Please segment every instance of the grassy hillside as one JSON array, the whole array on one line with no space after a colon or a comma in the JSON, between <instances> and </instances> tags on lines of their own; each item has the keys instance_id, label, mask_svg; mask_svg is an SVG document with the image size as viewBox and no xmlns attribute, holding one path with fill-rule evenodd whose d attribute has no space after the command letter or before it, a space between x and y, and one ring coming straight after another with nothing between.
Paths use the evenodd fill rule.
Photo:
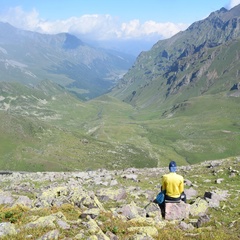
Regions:
<instances>
[{"instance_id":1,"label":"grassy hillside","mask_svg":"<svg viewBox=\"0 0 240 240\"><path fill-rule=\"evenodd\" d=\"M105 95L93 100L86 102L81 101L57 85L48 82L44 82L36 88L30 88L17 84L1 84L0 115L1 119L0 130L1 137L0 152L0 169L5 170L38 171L55 171L86 170L102 168L113 169L120 169L128 167L157 167L167 166L170 159L174 159L183 165L197 163L205 160L216 159L240 155L240 151L238 147L240 143L240 126L239 122L240 114L238 108L240 99L221 94L213 95L207 95L190 99L180 104L163 108L157 106L141 110L110 96Z\"/></svg>"}]
</instances>

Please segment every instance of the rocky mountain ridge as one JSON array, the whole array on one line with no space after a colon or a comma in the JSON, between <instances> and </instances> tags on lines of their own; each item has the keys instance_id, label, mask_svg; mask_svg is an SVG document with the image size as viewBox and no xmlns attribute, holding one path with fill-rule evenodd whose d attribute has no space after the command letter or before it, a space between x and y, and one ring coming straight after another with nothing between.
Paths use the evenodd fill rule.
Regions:
<instances>
[{"instance_id":1,"label":"rocky mountain ridge","mask_svg":"<svg viewBox=\"0 0 240 240\"><path fill-rule=\"evenodd\" d=\"M122 100L140 108L153 107L167 107L163 104L175 104L196 97L208 94L224 93L230 95L232 87L239 82L239 62L238 60L240 39L239 41L240 31L239 23L240 15L240 5L228 10L224 8L212 13L205 19L194 23L187 29L179 33L168 39L158 41L151 50L140 54L132 68L126 74L115 89L112 94Z\"/></svg>"},{"instance_id":2,"label":"rocky mountain ridge","mask_svg":"<svg viewBox=\"0 0 240 240\"><path fill-rule=\"evenodd\" d=\"M179 211L176 219L176 212L172 215L175 219L163 219L158 206L153 201L160 188L161 176L168 172L168 168L137 169L133 168L115 171L107 171L103 169L86 172L40 172L36 173L20 172L1 172L1 190L0 194L1 212L0 235L2 239L107 239L149 239L189 239L196 238L207 239L211 236L215 239L238 239L240 235L239 228L239 192L238 185L240 165L239 158L203 162L199 165L179 167L178 172L185 177L185 191L188 200L187 204L183 204L184 209L188 209L187 215L181 208L174 211Z\"/></svg>"}]
</instances>

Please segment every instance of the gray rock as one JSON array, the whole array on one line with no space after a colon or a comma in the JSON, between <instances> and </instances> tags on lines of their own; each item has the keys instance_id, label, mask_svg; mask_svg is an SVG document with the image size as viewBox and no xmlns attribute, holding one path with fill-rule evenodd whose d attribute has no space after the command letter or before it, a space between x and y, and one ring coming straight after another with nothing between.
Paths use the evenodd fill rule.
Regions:
<instances>
[{"instance_id":1,"label":"gray rock","mask_svg":"<svg viewBox=\"0 0 240 240\"><path fill-rule=\"evenodd\" d=\"M30 229L42 227L44 228L45 227L50 227L54 229L56 228L55 221L56 221L56 217L51 215L50 216L46 216L38 218L37 220L29 223L25 225L26 230L27 229Z\"/></svg>"},{"instance_id":2,"label":"gray rock","mask_svg":"<svg viewBox=\"0 0 240 240\"><path fill-rule=\"evenodd\" d=\"M41 237L36 240L58 240L59 238L60 233L59 230L56 229L56 230L49 231L49 232L45 234Z\"/></svg>"},{"instance_id":3,"label":"gray rock","mask_svg":"<svg viewBox=\"0 0 240 240\"><path fill-rule=\"evenodd\" d=\"M185 203L181 201L178 203L165 203L165 220L180 220L187 219L189 218L190 206L190 205Z\"/></svg>"},{"instance_id":4,"label":"gray rock","mask_svg":"<svg viewBox=\"0 0 240 240\"><path fill-rule=\"evenodd\" d=\"M0 237L4 237L6 235L15 235L17 234L17 230L15 228L14 224L7 222L3 222L5 223L0 223Z\"/></svg>"},{"instance_id":5,"label":"gray rock","mask_svg":"<svg viewBox=\"0 0 240 240\"><path fill-rule=\"evenodd\" d=\"M185 189L184 191L186 195L187 200L188 199L192 199L197 196L197 191L195 189L191 188L189 189Z\"/></svg>"},{"instance_id":6,"label":"gray rock","mask_svg":"<svg viewBox=\"0 0 240 240\"><path fill-rule=\"evenodd\" d=\"M71 227L69 224L64 221L60 219L59 218L56 222L58 226L62 229L67 230L65 229L70 229Z\"/></svg>"},{"instance_id":7,"label":"gray rock","mask_svg":"<svg viewBox=\"0 0 240 240\"><path fill-rule=\"evenodd\" d=\"M114 186L118 185L118 181L114 179L114 181L113 179L110 183L110 186Z\"/></svg>"},{"instance_id":8,"label":"gray rock","mask_svg":"<svg viewBox=\"0 0 240 240\"><path fill-rule=\"evenodd\" d=\"M222 178L220 178L216 180L215 183L219 184L223 183L221 182L224 181L224 179Z\"/></svg>"},{"instance_id":9,"label":"gray rock","mask_svg":"<svg viewBox=\"0 0 240 240\"><path fill-rule=\"evenodd\" d=\"M26 196L19 196L17 200L14 202L13 206L20 205L31 208L33 205L33 201Z\"/></svg>"},{"instance_id":10,"label":"gray rock","mask_svg":"<svg viewBox=\"0 0 240 240\"><path fill-rule=\"evenodd\" d=\"M0 192L0 204L4 204L11 205L13 204L15 200L10 192Z\"/></svg>"},{"instance_id":11,"label":"gray rock","mask_svg":"<svg viewBox=\"0 0 240 240\"><path fill-rule=\"evenodd\" d=\"M199 228L203 226L204 224L209 222L210 221L210 217L207 215L202 215L204 216L200 216L197 222L197 227Z\"/></svg>"},{"instance_id":12,"label":"gray rock","mask_svg":"<svg viewBox=\"0 0 240 240\"><path fill-rule=\"evenodd\" d=\"M180 229L185 230L193 230L194 228L195 227L191 224L188 224L182 221L181 221L179 225Z\"/></svg>"},{"instance_id":13,"label":"gray rock","mask_svg":"<svg viewBox=\"0 0 240 240\"><path fill-rule=\"evenodd\" d=\"M128 219L131 219L136 218L141 216L145 217L146 215L146 211L143 209L139 207L138 208L134 202L133 202L130 204L126 205L119 209L118 208L118 213L124 216Z\"/></svg>"},{"instance_id":14,"label":"gray rock","mask_svg":"<svg viewBox=\"0 0 240 240\"><path fill-rule=\"evenodd\" d=\"M137 181L138 175L134 174L127 174L125 175L124 175L121 177L129 180Z\"/></svg>"},{"instance_id":15,"label":"gray rock","mask_svg":"<svg viewBox=\"0 0 240 240\"><path fill-rule=\"evenodd\" d=\"M190 180L186 179L184 181L185 186L192 186L192 182Z\"/></svg>"}]
</instances>

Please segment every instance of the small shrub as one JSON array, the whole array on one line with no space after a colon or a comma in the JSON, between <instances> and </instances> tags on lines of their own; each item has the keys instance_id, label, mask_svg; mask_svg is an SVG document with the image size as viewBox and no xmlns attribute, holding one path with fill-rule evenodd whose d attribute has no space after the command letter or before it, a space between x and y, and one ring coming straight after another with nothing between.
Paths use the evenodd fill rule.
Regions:
<instances>
[{"instance_id":1,"label":"small shrub","mask_svg":"<svg viewBox=\"0 0 240 240\"><path fill-rule=\"evenodd\" d=\"M5 213L5 218L8 219L12 218L14 214L12 211L9 211Z\"/></svg>"}]
</instances>

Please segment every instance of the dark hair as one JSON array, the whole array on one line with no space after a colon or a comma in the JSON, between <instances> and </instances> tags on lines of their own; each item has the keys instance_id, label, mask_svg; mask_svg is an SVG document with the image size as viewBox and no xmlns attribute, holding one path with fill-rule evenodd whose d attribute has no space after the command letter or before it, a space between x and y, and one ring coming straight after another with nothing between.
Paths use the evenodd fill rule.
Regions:
<instances>
[{"instance_id":1,"label":"dark hair","mask_svg":"<svg viewBox=\"0 0 240 240\"><path fill-rule=\"evenodd\" d=\"M169 164L169 168L172 167L176 167L177 166L175 161L171 161Z\"/></svg>"},{"instance_id":2,"label":"dark hair","mask_svg":"<svg viewBox=\"0 0 240 240\"><path fill-rule=\"evenodd\" d=\"M175 161L171 161L169 164L169 168L170 172L176 172L177 168L176 162Z\"/></svg>"}]
</instances>

